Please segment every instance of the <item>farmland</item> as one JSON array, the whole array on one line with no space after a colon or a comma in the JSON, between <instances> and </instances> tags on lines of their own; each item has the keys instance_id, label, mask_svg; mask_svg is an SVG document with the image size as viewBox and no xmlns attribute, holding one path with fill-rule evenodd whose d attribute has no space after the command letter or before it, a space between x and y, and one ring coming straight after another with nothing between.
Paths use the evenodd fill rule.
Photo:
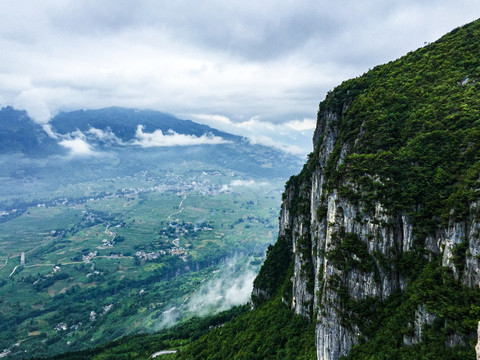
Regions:
<instances>
[{"instance_id":1,"label":"farmland","mask_svg":"<svg viewBox=\"0 0 480 360\"><path fill-rule=\"evenodd\" d=\"M16 193L14 188L4 189L1 200L0 229L0 348L9 350L19 358L86 348L129 334L156 331L194 315L212 313L247 301L253 278L261 263L268 244L275 241L279 208L284 179L258 176L203 162L151 162L148 168L139 165L126 170L125 162L130 159L93 159L83 169L73 162L68 163L70 178L65 180L47 164L33 176L9 177L4 183L29 185ZM20 161L10 173L18 175L18 168L23 166L24 172L31 173L33 169ZM93 176L101 165L105 176Z\"/></svg>"}]
</instances>

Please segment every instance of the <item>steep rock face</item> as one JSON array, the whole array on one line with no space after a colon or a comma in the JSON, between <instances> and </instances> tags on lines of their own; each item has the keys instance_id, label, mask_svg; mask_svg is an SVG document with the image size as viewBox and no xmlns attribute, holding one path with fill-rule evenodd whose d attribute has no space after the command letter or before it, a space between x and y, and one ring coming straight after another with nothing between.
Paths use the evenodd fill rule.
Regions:
<instances>
[{"instance_id":1,"label":"steep rock face","mask_svg":"<svg viewBox=\"0 0 480 360\"><path fill-rule=\"evenodd\" d=\"M323 133L317 128L316 135L322 140L317 144L316 153L317 164L305 183L295 184L306 192L296 201L305 202L309 197L309 212L290 217L294 190L291 186L286 188L287 197L283 203L280 225L281 232L291 228L295 270L292 280L293 292L292 308L299 314L315 317L317 324L317 341L318 359L333 360L345 355L358 340L361 333L357 325L346 320L351 310L346 304L350 301L358 303L369 298L378 298L384 300L396 290L405 290L406 282L404 275L396 269L397 260L411 251L415 240L414 225L405 211L390 213L382 207L381 202L376 202L374 211L369 213L364 210L366 204L361 202L355 203L340 194L336 188L325 191L325 170L335 142L337 117L329 113L318 123L326 129ZM426 257L441 256L443 266L451 268L456 277L460 277L464 284L472 287L479 285L480 277L478 258L480 244L477 202L470 204L470 214L467 220L459 222L451 221L446 228L438 229L426 237L424 244L427 253ZM406 345L420 343L422 326L433 322L434 316L421 307L415 314L415 335L405 340ZM311 292L306 285L310 279L301 269L312 268L314 275L314 288ZM463 244L468 244L460 261L455 261L455 250ZM305 250L306 236L310 238L310 247ZM343 187L354 187L352 183L344 182ZM349 149L343 146L342 153L348 153ZM342 159L340 155L336 165L340 166ZM308 307L313 298L313 307Z\"/></svg>"},{"instance_id":2,"label":"steep rock face","mask_svg":"<svg viewBox=\"0 0 480 360\"><path fill-rule=\"evenodd\" d=\"M325 112L319 118L316 135L321 140L317 145L317 164L311 174L310 211L311 217L309 226L312 245L311 256L308 260L294 253L297 268L304 266L305 261L310 261L313 267L316 281L313 293L306 295L304 286L297 287L297 282L293 282L293 298L311 299L316 293L315 304L317 327L317 346L319 359L337 359L348 352L360 334L357 325L345 322L349 310L345 308L346 300L361 301L371 297L386 298L396 289L405 287L405 280L386 263L384 259L392 259L402 252L410 249L412 242L412 227L404 213L394 217L387 214L380 204L376 204L374 213L370 216L362 211L362 204L354 204L344 197L335 189L324 191L325 183L325 169L335 144L338 131L338 116ZM292 305L298 313L305 314L305 309L299 309L296 303ZM341 153L348 153L348 147L343 147ZM337 165L343 160L340 155ZM295 227L297 223L293 222L290 226ZM299 240L293 238L294 243Z\"/></svg>"},{"instance_id":3,"label":"steep rock face","mask_svg":"<svg viewBox=\"0 0 480 360\"><path fill-rule=\"evenodd\" d=\"M325 170L338 134L336 127L338 123L337 116L325 112L320 115L318 125L323 127L323 131L317 127L315 135L320 140L315 150L318 150L317 165L311 175L310 210L310 224L302 224L302 228L311 228L310 237L312 242L311 259L307 259L294 253L297 268L304 266L305 261L311 261L315 275L315 287L312 294L305 294L305 287L297 285L299 281L293 281L293 298L309 299L315 295L314 308L316 310L318 359L327 360L338 359L341 355L346 355L361 334L356 324L347 321L350 309L345 305L347 301L360 302L372 297L384 300L397 289L405 290L406 281L401 272L395 269L396 260L411 250L414 242L413 225L405 211L400 211L393 214L384 209L380 202L375 202L374 212L367 213L364 209L366 204L360 202L356 204L340 194L336 188L325 191ZM444 229L439 229L425 238L424 246L430 256L441 255L442 265L451 268L456 277L462 277L463 283L469 286L478 286L480 279L478 258L480 236L477 207L477 203L471 203L470 208L470 216L466 221L452 222ZM421 341L421 327L426 324L431 324L434 318L422 306L415 314L415 336L407 341L407 345ZM459 263L455 261L454 251L460 244L469 244ZM343 143L341 153L335 166L341 165L343 154L350 153L348 147ZM292 307L300 314L307 314L306 310L293 303ZM283 224L280 226L294 228L298 225L294 220L290 225ZM353 188L353 184L346 182L341 185L347 188ZM294 244L298 239L292 238ZM284 206L286 212L288 207Z\"/></svg>"},{"instance_id":4,"label":"steep rock face","mask_svg":"<svg viewBox=\"0 0 480 360\"><path fill-rule=\"evenodd\" d=\"M445 279L451 275L460 284L473 288L480 283L479 256L480 252L479 187L480 178L479 139L480 131L476 113L465 111L466 107L479 104L475 98L480 91L477 81L478 61L464 61L464 57L471 58L480 47L480 22L475 22L446 36L436 43L389 64L377 68L361 77L346 82L330 93L320 105L313 141L314 151L300 174L287 182L280 218L280 233L291 245L293 268L291 297L284 297L295 312L316 321L317 358L323 360L335 360L349 353L353 346L368 337L368 311L382 306L393 294L403 293L424 270L428 263L437 263ZM406 328L402 343L408 347L422 342L422 328L432 326L449 328L448 316L431 313L436 305L412 296L409 301L408 319L404 319ZM468 329L462 329L463 335L450 328L444 341L445 347L467 344L471 335ZM457 82L468 74L471 88L465 89L465 81ZM446 100L449 105L448 111L443 104Z\"/></svg>"}]
</instances>

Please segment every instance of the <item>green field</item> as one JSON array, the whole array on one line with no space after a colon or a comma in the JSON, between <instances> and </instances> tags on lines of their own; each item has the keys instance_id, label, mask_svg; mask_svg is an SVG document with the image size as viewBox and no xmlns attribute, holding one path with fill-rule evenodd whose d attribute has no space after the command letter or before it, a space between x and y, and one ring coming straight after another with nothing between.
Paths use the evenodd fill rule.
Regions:
<instances>
[{"instance_id":1,"label":"green field","mask_svg":"<svg viewBox=\"0 0 480 360\"><path fill-rule=\"evenodd\" d=\"M183 162L169 168L166 164L151 167L148 171L140 171L102 179L79 175L76 182L47 186L37 179L23 196L19 193L15 199L11 191L2 195L0 201L5 209L0 224L0 349L7 349L17 358L41 356L87 348L130 334L158 331L179 321L199 314L210 314L247 301L253 278L261 263L267 246L275 241L280 201L285 179L257 177L198 162Z\"/></svg>"}]
</instances>

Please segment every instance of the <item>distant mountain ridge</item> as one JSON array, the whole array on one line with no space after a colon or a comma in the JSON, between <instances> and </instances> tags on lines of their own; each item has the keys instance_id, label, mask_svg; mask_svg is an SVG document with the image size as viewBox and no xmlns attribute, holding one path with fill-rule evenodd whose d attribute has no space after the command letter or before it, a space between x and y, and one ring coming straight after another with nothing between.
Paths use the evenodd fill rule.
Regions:
<instances>
[{"instance_id":1,"label":"distant mountain ridge","mask_svg":"<svg viewBox=\"0 0 480 360\"><path fill-rule=\"evenodd\" d=\"M48 124L42 125L35 122L25 110L17 110L10 106L0 109L0 155L16 154L34 158L45 158L55 156L82 158L107 153L129 152L143 162L154 156L166 156L173 161L199 161L217 164L256 175L284 177L299 168L303 160L298 157L275 148L251 143L247 138L220 131L211 127L188 120L181 120L170 114L149 110L140 110L117 107L112 107L95 110L81 110L59 113Z\"/></svg>"},{"instance_id":2,"label":"distant mountain ridge","mask_svg":"<svg viewBox=\"0 0 480 360\"><path fill-rule=\"evenodd\" d=\"M25 110L17 110L10 106L0 109L0 153L12 153L19 152L29 156L44 156L54 154L64 154L67 150L58 143L63 139L81 136L103 147L107 145L119 145L134 141L140 125L143 132L150 133L161 130L163 134L182 134L193 137L209 136L222 138L226 141L246 141L243 137L223 132L205 125L199 124L192 121L179 119L170 114L149 110L140 110L117 107L112 107L95 110L80 110L69 112L62 112L55 116L49 123L53 132L58 135L58 139L49 136L43 127L30 118ZM116 141L111 141L113 137Z\"/></svg>"},{"instance_id":3,"label":"distant mountain ridge","mask_svg":"<svg viewBox=\"0 0 480 360\"><path fill-rule=\"evenodd\" d=\"M104 131L110 130L123 141L129 141L135 138L135 134L138 126L142 125L144 131L150 133L160 129L164 134L170 130L176 133L196 136L199 137L206 134L210 134L221 137L227 140L238 141L241 137L214 129L206 125L199 124L192 121L179 119L170 114L151 110L141 110L118 107L109 107L96 110L80 110L69 112L61 112L52 119L50 123L55 131L61 134L67 134L78 130L85 132L92 128L98 129Z\"/></svg>"}]
</instances>

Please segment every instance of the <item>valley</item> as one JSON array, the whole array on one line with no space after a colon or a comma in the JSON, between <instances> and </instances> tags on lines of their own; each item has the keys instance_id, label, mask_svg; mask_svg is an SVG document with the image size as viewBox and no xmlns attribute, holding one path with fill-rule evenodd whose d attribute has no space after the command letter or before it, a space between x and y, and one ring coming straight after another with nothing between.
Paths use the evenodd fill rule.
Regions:
<instances>
[{"instance_id":1,"label":"valley","mask_svg":"<svg viewBox=\"0 0 480 360\"><path fill-rule=\"evenodd\" d=\"M0 356L25 358L46 356L89 348L132 334L156 332L193 316L214 314L245 303L249 300L254 278L263 260L267 246L276 240L280 199L286 176L264 164L280 161L276 153L268 148L227 144L182 147L138 148L101 148L92 156L51 155L34 158L17 153L0 155L4 186L0 190L0 348L5 350ZM291 158L285 163L286 169L297 166L297 159Z\"/></svg>"},{"instance_id":2,"label":"valley","mask_svg":"<svg viewBox=\"0 0 480 360\"><path fill-rule=\"evenodd\" d=\"M19 348L37 352L81 348L84 344L93 345L131 333L157 330L175 321L163 319L163 314L168 310L186 303L201 286L219 276L218 269L234 266L240 273L230 274L234 279L257 270L267 245L275 240L279 200L283 185L281 181L258 179L258 184L252 180L244 180L221 171L192 171L188 174L171 173L156 177L146 172L130 177L115 179L112 183L129 187L113 192L92 193L87 197L76 197L79 188L98 188L97 182L79 184L76 191L52 200L4 210L4 219L0 226L1 288L2 348L11 348L17 343ZM197 311L177 310L179 319L217 305L216 300L197 305ZM242 299L233 299L233 304Z\"/></svg>"}]
</instances>

